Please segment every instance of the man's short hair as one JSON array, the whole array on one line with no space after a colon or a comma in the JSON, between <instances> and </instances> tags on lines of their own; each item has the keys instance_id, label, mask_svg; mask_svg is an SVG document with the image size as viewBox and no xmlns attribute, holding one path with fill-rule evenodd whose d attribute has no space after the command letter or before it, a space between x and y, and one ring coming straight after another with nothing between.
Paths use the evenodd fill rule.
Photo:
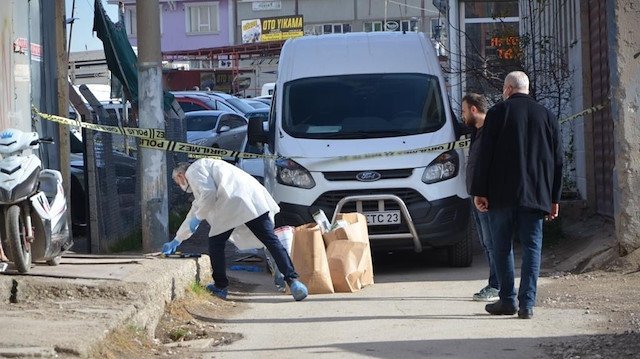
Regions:
<instances>
[{"instance_id":1,"label":"man's short hair","mask_svg":"<svg viewBox=\"0 0 640 359\"><path fill-rule=\"evenodd\" d=\"M172 179L174 179L175 180L178 174L182 174L184 175L191 164L188 162L179 162L174 168L172 172Z\"/></svg>"},{"instance_id":2,"label":"man's short hair","mask_svg":"<svg viewBox=\"0 0 640 359\"><path fill-rule=\"evenodd\" d=\"M512 86L516 92L525 93L529 94L529 78L524 72L520 71L513 71L508 74L505 79L505 83Z\"/></svg>"},{"instance_id":3,"label":"man's short hair","mask_svg":"<svg viewBox=\"0 0 640 359\"><path fill-rule=\"evenodd\" d=\"M469 93L463 97L462 101L467 103L470 107L475 106L480 113L486 114L488 108L488 104L486 98L482 95L475 93Z\"/></svg>"}]
</instances>

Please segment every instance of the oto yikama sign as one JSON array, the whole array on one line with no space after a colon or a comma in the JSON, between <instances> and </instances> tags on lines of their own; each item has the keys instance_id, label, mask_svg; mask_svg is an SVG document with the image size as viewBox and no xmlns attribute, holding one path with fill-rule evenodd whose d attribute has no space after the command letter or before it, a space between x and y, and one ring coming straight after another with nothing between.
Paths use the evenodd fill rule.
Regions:
<instances>
[{"instance_id":1,"label":"oto yikama sign","mask_svg":"<svg viewBox=\"0 0 640 359\"><path fill-rule=\"evenodd\" d=\"M250 43L274 41L279 41L297 37L303 36L303 16L292 16L265 18L260 19L246 20L242 20L242 35L243 43Z\"/></svg>"}]
</instances>

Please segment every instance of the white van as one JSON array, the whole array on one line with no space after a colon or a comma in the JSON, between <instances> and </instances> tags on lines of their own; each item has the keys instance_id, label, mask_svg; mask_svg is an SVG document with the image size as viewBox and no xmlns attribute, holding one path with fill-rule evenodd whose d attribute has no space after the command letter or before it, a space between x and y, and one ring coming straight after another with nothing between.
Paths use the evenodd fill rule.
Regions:
<instances>
[{"instance_id":1,"label":"white van","mask_svg":"<svg viewBox=\"0 0 640 359\"><path fill-rule=\"evenodd\" d=\"M262 87L261 92L261 96L272 96L274 91L275 83L265 83Z\"/></svg>"},{"instance_id":2,"label":"white van","mask_svg":"<svg viewBox=\"0 0 640 359\"><path fill-rule=\"evenodd\" d=\"M422 33L376 32L302 37L286 41L280 56L277 80L266 134L257 122L249 125L250 143L265 142L265 153L278 155L285 158L266 161L264 184L282 209L276 218L276 225L298 225L313 222L312 214L322 208L330 219L338 205L341 212L359 211L367 216L370 239L374 250L397 250L448 247L449 263L454 266L467 266L471 264L472 252L470 229L470 199L465 186L465 164L462 150L438 151L417 154L395 155L394 151L411 150L455 141L457 136L440 67L432 45ZM388 156L350 159L338 157L388 152Z\"/></svg>"}]
</instances>

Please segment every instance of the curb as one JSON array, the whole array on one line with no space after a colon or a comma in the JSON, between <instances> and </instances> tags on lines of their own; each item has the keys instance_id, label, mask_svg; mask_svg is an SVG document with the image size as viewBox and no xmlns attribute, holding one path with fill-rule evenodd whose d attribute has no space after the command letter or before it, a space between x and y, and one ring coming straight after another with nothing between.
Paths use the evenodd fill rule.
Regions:
<instances>
[{"instance_id":1,"label":"curb","mask_svg":"<svg viewBox=\"0 0 640 359\"><path fill-rule=\"evenodd\" d=\"M184 296L186 288L194 281L205 283L211 280L211 270L208 256L203 255L199 258L177 259L142 258L133 271L121 280L57 278L18 275L14 276L0 275L0 321L3 333L0 337L0 358L31 357L89 357L93 348L107 337L110 332L120 328L135 326L152 338L167 303ZM114 271L120 265L114 264Z\"/></svg>"}]
</instances>

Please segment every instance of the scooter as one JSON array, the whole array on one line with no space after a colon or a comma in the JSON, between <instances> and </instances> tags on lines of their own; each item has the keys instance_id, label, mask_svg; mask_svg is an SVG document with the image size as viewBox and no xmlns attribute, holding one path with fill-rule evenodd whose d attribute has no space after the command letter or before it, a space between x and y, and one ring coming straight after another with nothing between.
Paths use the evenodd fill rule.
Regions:
<instances>
[{"instance_id":1,"label":"scooter","mask_svg":"<svg viewBox=\"0 0 640 359\"><path fill-rule=\"evenodd\" d=\"M62 177L59 171L48 169L41 169L41 161L34 153L25 154L26 149L37 150L40 143L53 143L52 139L40 138L37 132L25 132L15 129L6 129L0 132L0 202L0 235L5 253L20 273L28 272L33 261L45 261L50 265L59 265L62 254L72 246L73 242L69 235L66 200L62 184Z\"/></svg>"}]
</instances>

